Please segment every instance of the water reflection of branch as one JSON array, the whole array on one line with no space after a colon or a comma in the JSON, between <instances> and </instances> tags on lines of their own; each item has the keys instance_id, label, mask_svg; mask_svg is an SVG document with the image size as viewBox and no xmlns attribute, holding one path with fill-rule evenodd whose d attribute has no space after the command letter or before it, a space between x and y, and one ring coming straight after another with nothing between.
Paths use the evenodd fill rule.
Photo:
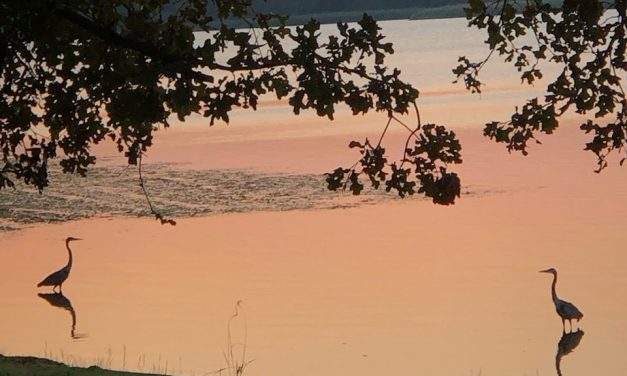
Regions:
<instances>
[{"instance_id":1,"label":"water reflection of branch","mask_svg":"<svg viewBox=\"0 0 627 376\"><path fill-rule=\"evenodd\" d=\"M76 313L72 305L70 300L61 293L55 293L39 293L38 296L46 301L53 306L63 309L69 312L71 316L72 322L70 334L72 338L77 340L82 339L87 337L87 334L83 334L75 333L76 321Z\"/></svg>"},{"instance_id":2,"label":"water reflection of branch","mask_svg":"<svg viewBox=\"0 0 627 376\"><path fill-rule=\"evenodd\" d=\"M555 363L558 376L562 376L561 368L560 366L562 357L570 353L579 345L584 333L583 331L578 329L578 330L574 332L564 333L563 334L558 343L558 348L557 350Z\"/></svg>"}]
</instances>

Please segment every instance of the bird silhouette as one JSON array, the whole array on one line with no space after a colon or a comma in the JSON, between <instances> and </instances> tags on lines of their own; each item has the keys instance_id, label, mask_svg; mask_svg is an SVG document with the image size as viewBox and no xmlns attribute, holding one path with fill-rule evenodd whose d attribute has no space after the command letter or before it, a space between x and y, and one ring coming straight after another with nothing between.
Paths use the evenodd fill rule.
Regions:
<instances>
[{"instance_id":1,"label":"bird silhouette","mask_svg":"<svg viewBox=\"0 0 627 376\"><path fill-rule=\"evenodd\" d=\"M71 237L66 238L66 249L67 247L69 257L68 262L64 267L48 276L43 280L37 284L37 287L46 286L53 286L53 291L56 291L56 287L59 286L59 292L62 292L62 285L68 277L72 267L72 252L70 248L69 243L72 241L82 240L82 239Z\"/></svg>"},{"instance_id":2,"label":"bird silhouette","mask_svg":"<svg viewBox=\"0 0 627 376\"><path fill-rule=\"evenodd\" d=\"M556 311L562 320L563 326L563 331L566 332L565 325L565 321L568 320L570 325L570 329L572 333L572 319L576 319L578 321L583 317L583 313L573 304L569 302L559 299L556 294L557 272L554 268L550 268L539 272L553 274L552 291L552 299L554 303Z\"/></svg>"},{"instance_id":3,"label":"bird silhouette","mask_svg":"<svg viewBox=\"0 0 627 376\"><path fill-rule=\"evenodd\" d=\"M82 339L87 337L87 334L79 334L75 332L76 322L77 322L76 313L69 298L68 298L61 293L56 292L52 293L39 293L38 296L46 301L53 306L63 309L69 312L72 320L70 334L71 338L77 340Z\"/></svg>"},{"instance_id":4,"label":"bird silhouette","mask_svg":"<svg viewBox=\"0 0 627 376\"><path fill-rule=\"evenodd\" d=\"M558 347L556 355L556 369L558 376L562 376L561 367L561 358L566 355L570 353L579 345L584 333L582 330L578 330L570 333L563 333L558 343Z\"/></svg>"}]
</instances>

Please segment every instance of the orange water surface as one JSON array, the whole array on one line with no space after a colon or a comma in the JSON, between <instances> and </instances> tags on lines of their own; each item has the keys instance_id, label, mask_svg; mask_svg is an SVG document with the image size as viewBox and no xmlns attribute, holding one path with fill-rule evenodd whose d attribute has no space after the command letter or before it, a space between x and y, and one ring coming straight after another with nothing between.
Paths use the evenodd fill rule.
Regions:
<instances>
[{"instance_id":1,"label":"orange water surface","mask_svg":"<svg viewBox=\"0 0 627 376\"><path fill-rule=\"evenodd\" d=\"M195 218L177 218L178 226L162 226L149 218L105 218L29 226L18 231L0 233L0 354L43 356L73 364L190 375L228 374L229 356L248 363L244 375L307 376L411 374L435 376L480 375L557 375L579 376L627 374L624 351L627 346L627 230L627 171L614 160L602 174L594 174L595 158L582 150L587 138L577 130L577 119L566 120L557 134L542 139L544 145L534 145L528 157L512 154L481 136L481 124L507 113L521 95L498 75L493 76L497 89L481 98L450 93L423 74L426 65L411 77L417 84L426 79L423 121L452 124L463 144L464 164L455 168L464 183L464 193L455 206L441 207L421 199L406 199L348 209L244 213ZM386 121L376 114L354 119L341 111L335 124L307 115L295 119L284 105L274 103L258 113L237 113L231 125L204 129L200 119L190 119L191 126L160 132L147 162L175 162L188 169L238 168L277 173L321 173L353 162L357 156L345 146L352 138L375 137ZM71 235L85 239L74 243L74 268L62 291L67 300L54 306L36 295L50 290L34 287L42 278L67 262L62 240ZM550 293L551 276L537 272L550 266L559 270L558 295L576 304L584 314L579 334L563 338L561 321L554 311ZM403 44L412 32L465 26L462 19L437 21L384 23L393 40ZM431 65L438 62L437 48L416 48L395 58L408 69L423 52ZM386 144L391 154L402 151L403 130L392 130ZM443 60L468 47L462 39ZM101 155L108 155L108 146L100 146Z\"/></svg>"}]
</instances>

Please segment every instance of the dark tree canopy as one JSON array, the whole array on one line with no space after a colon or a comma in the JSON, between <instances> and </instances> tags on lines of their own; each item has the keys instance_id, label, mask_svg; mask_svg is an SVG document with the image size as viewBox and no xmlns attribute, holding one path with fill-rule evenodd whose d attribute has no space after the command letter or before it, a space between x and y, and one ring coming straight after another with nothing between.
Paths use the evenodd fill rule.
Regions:
<instances>
[{"instance_id":1,"label":"dark tree canopy","mask_svg":"<svg viewBox=\"0 0 627 376\"><path fill-rule=\"evenodd\" d=\"M623 83L627 76L627 20L625 0L604 1L596 0L566 0L558 7L541 0L500 0L489 2L481 0L470 0L466 13L471 26L487 30L490 53L484 61L472 62L460 56L460 64L453 72L465 82L466 88L479 93L482 87L477 75L495 50L519 70L523 82L532 84L542 76L540 65L542 61L557 63L561 70L557 78L548 84L544 98L533 98L516 110L508 122L493 121L485 125L484 134L497 142L505 143L509 151L519 151L526 155L528 143L539 133L551 134L558 126L560 117L571 109L580 114L594 115L579 127L593 138L586 144L585 149L593 152L598 158L597 173L607 166L607 156L614 152L621 154L620 165L627 159L627 103ZM526 36L532 36L535 43L528 44L522 39Z\"/></svg>"},{"instance_id":2,"label":"dark tree canopy","mask_svg":"<svg viewBox=\"0 0 627 376\"><path fill-rule=\"evenodd\" d=\"M256 109L259 97L269 93L287 99L295 114L311 109L319 115L333 119L336 106L343 103L356 115L372 110L386 113L391 118L415 110L418 91L400 79L400 70L385 67L385 56L394 52L392 45L385 42L375 21L366 14L354 29L345 24L337 24L337 35L323 40L319 33L320 24L314 20L300 27L287 29L284 17L252 13L249 0L190 0L184 1L150 0L96 2L88 0L0 2L0 146L2 153L0 188L11 187L15 178L43 190L48 184L48 166L50 159L59 156L63 171L83 175L96 160L89 147L106 139L112 140L132 165L141 163L141 155L151 146L154 132L168 126L172 115L183 121L192 113L202 114L212 124L216 121L229 122L229 113L235 108ZM459 146L453 133L438 127L418 123L410 129L415 148L408 142L407 158L399 165L387 163L381 143L360 145L363 168L339 169L329 175L329 188L348 187L357 195L361 190L360 175L366 175L377 186L382 182L402 195L414 192L414 186L437 202L452 203L459 190L459 180L445 169L447 164L459 162ZM227 25L226 19L244 19L250 26L250 30L237 30ZM205 31L207 39L196 45L194 31ZM410 170L402 165L412 165L415 183L410 182ZM288 70L292 70L294 79L290 80ZM296 47L286 48L288 41Z\"/></svg>"},{"instance_id":3,"label":"dark tree canopy","mask_svg":"<svg viewBox=\"0 0 627 376\"><path fill-rule=\"evenodd\" d=\"M12 187L17 179L43 190L48 184L48 166L51 158L59 157L63 171L84 175L97 160L90 147L107 139L113 140L132 166L138 163L141 182L141 155L151 146L154 132L168 127L173 115L181 121L193 113L206 117L209 123L229 121L229 114L234 108L256 109L260 96L271 95L287 101L297 116L302 110L314 110L319 116L333 119L337 105L344 104L356 115L376 110L389 116L378 141L352 141L349 146L360 152L359 161L349 168L339 168L326 175L329 189L348 189L359 195L365 183L404 195L420 193L441 204L452 204L460 192L460 179L448 169L451 164L461 163L461 147L454 133L437 124L422 124L416 102L419 92L401 79L401 71L385 66L386 56L394 52L374 20L366 14L354 28L339 22L335 36L321 38L320 24L314 20L297 28L287 28L283 16L257 13L249 0L124 0L109 1L71 0L0 1L0 144L2 159L0 166L0 188ZM606 156L613 151L625 152L627 107L622 82L626 73L625 1L567 0L559 8L539 0L498 0L488 3L481 0L470 0L467 15L471 26L487 30L490 53L484 61L474 63L463 57L454 72L472 91L480 91L479 72L495 50L517 66L524 82L532 83L542 76L539 65L542 60L554 61L564 67L560 76L548 85L545 99L531 99L506 122L487 123L484 134L514 150L526 151L527 144L538 132L551 133L558 125L558 118L571 108L582 114L593 112L595 117L580 127L594 137L586 146L599 157L599 170L606 166ZM382 142L392 121L403 126L409 131L402 159L389 162ZM404 124L398 116L415 111L416 124ZM250 25L246 31L228 26L230 19ZM535 36L533 46L519 41L525 35ZM196 31L206 31L204 40L197 39Z\"/></svg>"}]
</instances>

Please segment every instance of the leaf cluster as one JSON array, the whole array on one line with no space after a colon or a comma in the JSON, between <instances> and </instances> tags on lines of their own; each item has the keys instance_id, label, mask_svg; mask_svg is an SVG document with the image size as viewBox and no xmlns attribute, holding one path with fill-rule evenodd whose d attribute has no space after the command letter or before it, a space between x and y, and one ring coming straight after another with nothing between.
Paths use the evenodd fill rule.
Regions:
<instances>
[{"instance_id":1,"label":"leaf cluster","mask_svg":"<svg viewBox=\"0 0 627 376\"><path fill-rule=\"evenodd\" d=\"M457 174L448 171L447 165L461 163L461 146L454 132L446 130L443 126L431 124L419 125L407 137L403 158L399 161L389 161L385 151L380 142L373 146L368 139L361 143L353 140L348 146L359 151L361 158L350 168L337 168L332 172L325 175L329 190L347 189L358 196L364 188L363 178L367 180L373 188L377 189L383 184L387 192L394 191L401 197L420 193L432 199L434 203L444 205L454 204L455 198L460 196L461 182Z\"/></svg>"},{"instance_id":2,"label":"leaf cluster","mask_svg":"<svg viewBox=\"0 0 627 376\"><path fill-rule=\"evenodd\" d=\"M491 52L483 61L473 62L462 56L457 67L453 70L458 80L462 79L468 89L480 93L482 84L478 78L481 69L493 53L497 53L513 64L521 74L521 82L532 84L543 77L539 64L544 61L559 64L562 70L558 76L548 84L544 98L535 98L528 101L505 122L494 121L486 124L484 134L498 142L505 143L510 151L520 151L525 154L528 142L535 139L538 132L550 134L559 126L559 117L571 109L580 114L592 113L593 117L580 126L582 130L593 135L593 140L586 145L586 150L590 150L597 156L598 172L607 166L606 158L612 151L626 152L627 116L627 101L622 81L627 77L627 25L626 2L622 0L607 1L593 0L566 0L557 5L540 0L500 0L489 2L481 0L470 0L466 13L470 25L487 31L486 43ZM523 40L524 36L532 36L533 44Z\"/></svg>"},{"instance_id":3,"label":"leaf cluster","mask_svg":"<svg viewBox=\"0 0 627 376\"><path fill-rule=\"evenodd\" d=\"M155 131L169 126L174 117L183 122L190 114L201 114L213 125L216 121L228 122L230 112L237 108L256 109L261 95L272 94L279 99L286 98L296 114L308 109L332 119L337 105L344 103L356 114L373 110L404 114L418 96L418 91L400 79L400 71L384 66L386 55L393 52L391 44L385 42L375 21L366 14L356 27L338 24L339 36L321 37L319 23L314 20L303 26L292 28L285 27L285 16L255 13L249 0L150 0L95 2L84 0L33 0L0 2L0 147L1 151L0 188L11 187L15 178L43 190L48 184L47 170L50 159L60 155L64 172L83 174L97 161L91 147L107 139L113 141L133 166L152 144ZM235 18L246 20L250 29L233 29L225 20ZM207 32L201 41L195 32L199 30Z\"/></svg>"},{"instance_id":4,"label":"leaf cluster","mask_svg":"<svg viewBox=\"0 0 627 376\"><path fill-rule=\"evenodd\" d=\"M305 110L314 110L318 116L333 119L337 105L344 104L355 114L364 114L371 110L386 113L391 121L417 107L418 91L400 78L401 71L385 66L385 57L394 52L392 44L386 41L374 19L365 14L355 27L340 23L334 36L322 37L319 22L314 20L295 28L286 28L286 17L255 12L249 0L149 0L96 2L85 0L34 0L0 2L0 147L2 151L0 170L0 188L13 187L15 178L42 190L48 185L48 163L58 155L64 172L85 175L96 160L91 147L106 140L114 142L130 164L138 166L139 182L152 213L161 223L176 224L153 207L142 174L141 157L151 147L156 130L169 127L173 118L183 121L192 114L202 115L211 126L216 122L229 122L231 112L238 108L255 110L261 96L270 94L287 101L296 115ZM328 176L329 189L347 188L357 195L363 190L362 176L367 176L374 188L384 183L386 191L396 191L401 197L420 192L441 204L451 204L460 191L459 177L446 169L447 163L461 163L459 144L453 133L434 125L417 126L410 134L401 161L389 163L381 144L389 121L377 145L350 143L361 152L361 160L352 169L339 169ZM234 19L243 21L250 27L236 30L226 22Z\"/></svg>"}]
</instances>

